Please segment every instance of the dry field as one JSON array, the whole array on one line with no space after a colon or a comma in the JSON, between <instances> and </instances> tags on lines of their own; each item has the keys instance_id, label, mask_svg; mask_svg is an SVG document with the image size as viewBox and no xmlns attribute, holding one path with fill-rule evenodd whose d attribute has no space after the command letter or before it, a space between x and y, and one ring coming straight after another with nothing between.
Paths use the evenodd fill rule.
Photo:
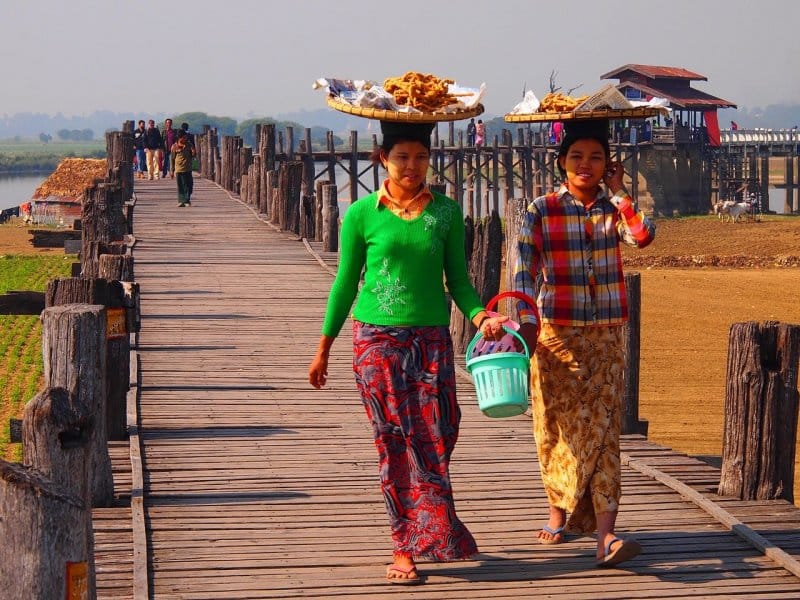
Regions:
<instances>
[{"instance_id":1,"label":"dry field","mask_svg":"<svg viewBox=\"0 0 800 600\"><path fill-rule=\"evenodd\" d=\"M721 452L728 337L730 326L736 322L773 320L800 325L800 218L766 216L759 222L723 223L712 217L698 217L657 221L657 240L645 250L625 252L627 270L640 272L642 284L642 343L640 386L640 417L649 421L649 436L653 441L689 454L717 457ZM0 226L0 254L63 252L58 250L34 249L28 241L27 227L12 224ZM800 506L800 471L798 467L795 479L795 499Z\"/></svg>"}]
</instances>

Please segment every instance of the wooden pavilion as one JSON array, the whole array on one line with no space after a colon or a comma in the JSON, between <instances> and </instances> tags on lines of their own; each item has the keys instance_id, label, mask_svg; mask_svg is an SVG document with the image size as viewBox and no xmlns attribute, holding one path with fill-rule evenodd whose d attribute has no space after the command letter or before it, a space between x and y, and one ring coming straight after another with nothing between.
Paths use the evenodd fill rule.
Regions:
<instances>
[{"instance_id":1,"label":"wooden pavilion","mask_svg":"<svg viewBox=\"0 0 800 600\"><path fill-rule=\"evenodd\" d=\"M707 129L710 143L718 146L719 136L719 127L716 114L718 108L737 108L736 104L691 87L691 81L708 81L706 76L678 67L628 64L601 75L601 79L618 79L617 87L630 101L646 101L655 98L662 98L668 101L668 105L672 112L672 123L658 121L653 133L653 142L660 141L670 143L696 141L692 133L702 129Z\"/></svg>"}]
</instances>

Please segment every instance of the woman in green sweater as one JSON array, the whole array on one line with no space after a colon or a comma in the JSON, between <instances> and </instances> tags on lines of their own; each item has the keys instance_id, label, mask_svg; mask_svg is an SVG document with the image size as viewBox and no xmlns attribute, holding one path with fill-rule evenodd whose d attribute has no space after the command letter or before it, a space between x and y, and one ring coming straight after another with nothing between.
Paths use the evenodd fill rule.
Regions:
<instances>
[{"instance_id":1,"label":"woman in green sweater","mask_svg":"<svg viewBox=\"0 0 800 600\"><path fill-rule=\"evenodd\" d=\"M430 137L434 124L402 124L382 122L383 140L371 158L385 167L389 176L379 190L355 202L347 211L341 227L340 265L329 296L319 347L309 369L309 381L316 389L326 384L330 348L352 309L355 378L367 416L371 422L379 458L381 486L389 519L394 546L393 558L386 575L390 583L411 584L422 582L413 559L422 557L443 561L468 558L478 551L472 535L456 516L449 474L449 460L457 439L461 414L456 399L455 370L445 286L458 307L487 338L499 339L503 334L502 324L508 317L489 317L468 277L464 248L464 225L461 209L452 199L428 189L426 179L430 158Z\"/></svg>"}]
</instances>

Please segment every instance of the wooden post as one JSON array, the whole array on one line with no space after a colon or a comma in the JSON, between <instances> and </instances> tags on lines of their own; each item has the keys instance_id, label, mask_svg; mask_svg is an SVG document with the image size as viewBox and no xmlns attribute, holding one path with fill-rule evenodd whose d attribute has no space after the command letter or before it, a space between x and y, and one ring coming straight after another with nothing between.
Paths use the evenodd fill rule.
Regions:
<instances>
[{"instance_id":1,"label":"wooden post","mask_svg":"<svg viewBox=\"0 0 800 600\"><path fill-rule=\"evenodd\" d=\"M264 137L263 143L264 153L264 167L267 172L271 172L275 170L276 142L276 129L274 123L264 125L262 134Z\"/></svg>"},{"instance_id":2,"label":"wooden post","mask_svg":"<svg viewBox=\"0 0 800 600\"><path fill-rule=\"evenodd\" d=\"M326 135L327 149L328 156L327 159L327 179L333 183L331 184L336 184L336 175L335 173L336 161L333 131L328 131Z\"/></svg>"},{"instance_id":3,"label":"wooden post","mask_svg":"<svg viewBox=\"0 0 800 600\"><path fill-rule=\"evenodd\" d=\"M475 149L475 168L473 172L474 176L474 218L478 219L482 216L481 209L481 200L483 196L482 179L482 160L483 146L477 146Z\"/></svg>"},{"instance_id":4,"label":"wooden post","mask_svg":"<svg viewBox=\"0 0 800 600\"><path fill-rule=\"evenodd\" d=\"M48 282L45 294L47 307L80 304L102 305L107 308L105 325L108 338L104 341L104 380L106 387L103 394L104 410L106 421L103 431L109 440L127 440L127 395L130 385L129 373L130 357L130 349L129 324L133 319L122 282L105 279L71 278L57 278Z\"/></svg>"},{"instance_id":5,"label":"wooden post","mask_svg":"<svg viewBox=\"0 0 800 600\"><path fill-rule=\"evenodd\" d=\"M122 187L114 184L98 183L86 189L82 204L81 213L82 236L81 241L81 274L85 277L97 277L99 269L99 254L110 252L107 246L113 242L122 242L127 230L127 224L124 212L124 200Z\"/></svg>"},{"instance_id":6,"label":"wooden post","mask_svg":"<svg viewBox=\"0 0 800 600\"><path fill-rule=\"evenodd\" d=\"M510 131L504 129L503 132L505 148L502 153L502 159L504 183L504 189L503 202L507 203L510 199L514 197L514 189L515 185L514 180L513 153L513 142Z\"/></svg>"},{"instance_id":7,"label":"wooden post","mask_svg":"<svg viewBox=\"0 0 800 600\"><path fill-rule=\"evenodd\" d=\"M327 180L317 180L316 182L314 198L314 205L315 215L314 220L315 224L314 241L322 241L323 237L323 212L324 208L323 193L324 186L329 185L331 182Z\"/></svg>"},{"instance_id":8,"label":"wooden post","mask_svg":"<svg viewBox=\"0 0 800 600\"><path fill-rule=\"evenodd\" d=\"M639 419L639 388L640 354L641 293L640 273L632 272L624 275L629 316L623 328L623 349L625 357L624 384L624 389L621 407L621 434L640 434L646 437L648 430L648 421Z\"/></svg>"},{"instance_id":9,"label":"wooden post","mask_svg":"<svg viewBox=\"0 0 800 600\"><path fill-rule=\"evenodd\" d=\"M789 214L793 211L794 203L794 166L795 158L791 153L785 157L785 179L786 187L784 207L784 213ZM762 212L766 212L770 210L769 203L769 197L767 196L761 198L761 208Z\"/></svg>"},{"instance_id":10,"label":"wooden post","mask_svg":"<svg viewBox=\"0 0 800 600\"><path fill-rule=\"evenodd\" d=\"M453 199L458 203L461 208L463 213L466 214L467 212L464 199L464 155L463 132L459 131L458 140L458 145L455 157L454 156L455 164L454 178L455 184L455 195Z\"/></svg>"},{"instance_id":11,"label":"wooden post","mask_svg":"<svg viewBox=\"0 0 800 600\"><path fill-rule=\"evenodd\" d=\"M377 190L380 186L379 164L373 163L372 169L373 177L373 191ZM376 134L372 134L373 149L378 147L377 136Z\"/></svg>"},{"instance_id":12,"label":"wooden post","mask_svg":"<svg viewBox=\"0 0 800 600\"><path fill-rule=\"evenodd\" d=\"M0 541L0 579L3 583L2 597L12 599L43 599L76 598L96 600L96 591L91 510L83 501L33 468L0 460Z\"/></svg>"},{"instance_id":13,"label":"wooden post","mask_svg":"<svg viewBox=\"0 0 800 600\"><path fill-rule=\"evenodd\" d=\"M271 223L277 224L280 218L280 211L279 200L280 196L278 186L280 177L278 172L272 171L268 171L266 174L266 182L267 180L266 191L267 196L266 198L267 208L266 213Z\"/></svg>"},{"instance_id":14,"label":"wooden post","mask_svg":"<svg viewBox=\"0 0 800 600\"><path fill-rule=\"evenodd\" d=\"M322 239L324 252L338 252L338 226L339 214L337 188L336 184L323 185L322 192L323 203L322 214Z\"/></svg>"},{"instance_id":15,"label":"wooden post","mask_svg":"<svg viewBox=\"0 0 800 600\"><path fill-rule=\"evenodd\" d=\"M350 200L351 204L358 200L359 189L358 164L358 142L357 131L353 130L350 133L350 147L349 168L350 174L349 178L350 184Z\"/></svg>"},{"instance_id":16,"label":"wooden post","mask_svg":"<svg viewBox=\"0 0 800 600\"><path fill-rule=\"evenodd\" d=\"M282 207L280 227L284 230L299 234L300 230L299 224L300 220L301 187L303 166L301 161L288 161L280 166L279 185L281 196L281 203Z\"/></svg>"},{"instance_id":17,"label":"wooden post","mask_svg":"<svg viewBox=\"0 0 800 600\"><path fill-rule=\"evenodd\" d=\"M105 398L106 394L106 310L102 305L70 304L47 308L42 312L43 337L44 378L46 387L64 387L72 397L89 408L95 424L90 447L90 472L92 507L110 507L114 500L114 491L110 457L108 453Z\"/></svg>"},{"instance_id":18,"label":"wooden post","mask_svg":"<svg viewBox=\"0 0 800 600\"><path fill-rule=\"evenodd\" d=\"M312 196L314 191L315 173L316 168L315 166L311 138L311 128L305 128L305 139L301 141L300 150L303 162L303 181L301 194L304 196Z\"/></svg>"},{"instance_id":19,"label":"wooden post","mask_svg":"<svg viewBox=\"0 0 800 600\"><path fill-rule=\"evenodd\" d=\"M488 218L476 223L469 217L465 219L465 242L470 278L484 305L499 291L503 238L501 218L495 210ZM450 332L453 339L454 348L457 353L463 353L475 332L475 328L461 312L454 309L451 313Z\"/></svg>"},{"instance_id":20,"label":"wooden post","mask_svg":"<svg viewBox=\"0 0 800 600\"><path fill-rule=\"evenodd\" d=\"M23 464L33 467L80 499L88 506L92 498L90 474L91 455L90 451L91 437L94 433L94 417L88 406L70 394L66 389L50 387L38 394L26 404L23 416Z\"/></svg>"},{"instance_id":21,"label":"wooden post","mask_svg":"<svg viewBox=\"0 0 800 600\"><path fill-rule=\"evenodd\" d=\"M286 140L287 144L286 151L286 157L288 161L294 161L295 159L294 130L293 126L285 126L286 136Z\"/></svg>"},{"instance_id":22,"label":"wooden post","mask_svg":"<svg viewBox=\"0 0 800 600\"><path fill-rule=\"evenodd\" d=\"M518 246L518 237L524 218L528 201L522 198L511 198L506 201L504 209L505 233L505 259L506 263L504 289L509 290L514 290L514 268L519 255ZM515 306L508 315L513 320L518 321L518 315L515 307L516 303L510 303Z\"/></svg>"},{"instance_id":23,"label":"wooden post","mask_svg":"<svg viewBox=\"0 0 800 600\"><path fill-rule=\"evenodd\" d=\"M498 138L495 134L493 141L492 152L491 156L492 160L491 166L492 170L492 201L491 208L492 212L499 213L499 145Z\"/></svg>"},{"instance_id":24,"label":"wooden post","mask_svg":"<svg viewBox=\"0 0 800 600\"><path fill-rule=\"evenodd\" d=\"M793 503L794 471L798 408L798 362L800 358L800 326L771 322L746 322L732 324L730 331L725 395L724 424L721 474L718 494L746 500L782 498Z\"/></svg>"},{"instance_id":25,"label":"wooden post","mask_svg":"<svg viewBox=\"0 0 800 600\"><path fill-rule=\"evenodd\" d=\"M99 262L98 277L102 279L121 281L134 281L134 259L132 255L128 254L123 255L101 254L99 258Z\"/></svg>"}]
</instances>

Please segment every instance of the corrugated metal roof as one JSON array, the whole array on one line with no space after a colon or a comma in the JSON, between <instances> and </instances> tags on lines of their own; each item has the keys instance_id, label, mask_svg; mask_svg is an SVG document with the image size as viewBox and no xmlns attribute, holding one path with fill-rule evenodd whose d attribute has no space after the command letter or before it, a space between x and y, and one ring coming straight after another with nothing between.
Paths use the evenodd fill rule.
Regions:
<instances>
[{"instance_id":1,"label":"corrugated metal roof","mask_svg":"<svg viewBox=\"0 0 800 600\"><path fill-rule=\"evenodd\" d=\"M655 79L665 78L676 79L707 81L707 77L682 68L676 67L633 64L628 64L600 76L601 79L606 79L617 78L618 75L626 71L632 71L640 74L648 78Z\"/></svg>"},{"instance_id":2,"label":"corrugated metal roof","mask_svg":"<svg viewBox=\"0 0 800 600\"><path fill-rule=\"evenodd\" d=\"M628 87L639 90L648 96L652 96L666 98L670 103L673 108L692 109L697 109L702 110L714 107L721 108L737 108L737 106L733 103L687 86L683 86L671 89L658 88L644 85L636 82L626 81L621 81L617 87L622 88Z\"/></svg>"}]
</instances>

